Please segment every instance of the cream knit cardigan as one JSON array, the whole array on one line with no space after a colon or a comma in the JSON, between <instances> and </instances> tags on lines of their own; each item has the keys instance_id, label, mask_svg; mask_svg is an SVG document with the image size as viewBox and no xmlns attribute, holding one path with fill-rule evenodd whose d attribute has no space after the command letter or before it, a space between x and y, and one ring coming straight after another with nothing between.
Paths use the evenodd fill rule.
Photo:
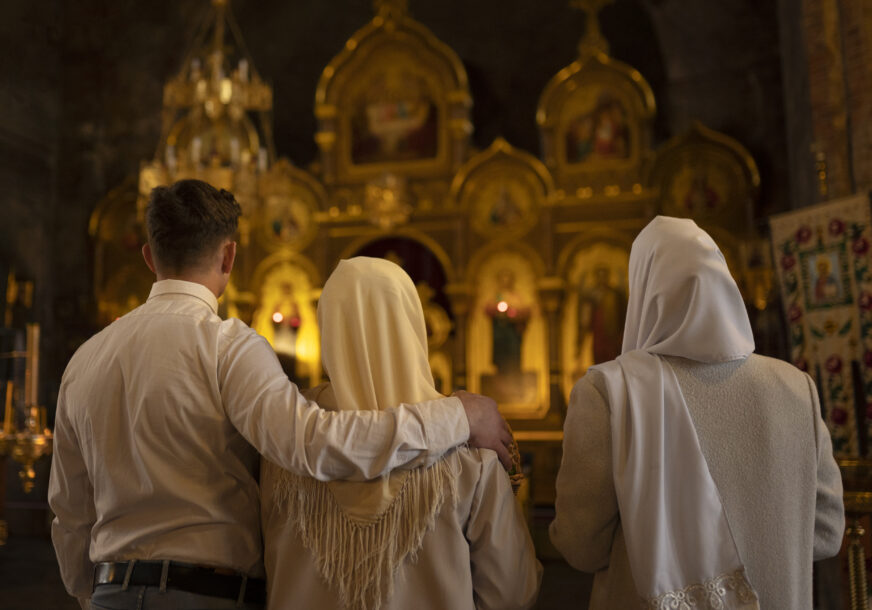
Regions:
<instances>
[{"instance_id":1,"label":"cream knit cardigan","mask_svg":"<svg viewBox=\"0 0 872 610\"><path fill-rule=\"evenodd\" d=\"M700 441L701 448L719 493L749 578L765 610L799 610L812 608L812 561L838 554L845 528L841 476L832 454L831 439L822 421L816 391L810 378L787 363L753 354L747 360L716 364L705 364L674 357L667 358L678 379ZM596 574L589 610L639 608L622 532L611 469L609 408L602 374L594 370L579 381L572 392L565 425L564 452L557 483L556 518L550 527L551 541L573 567Z\"/></svg>"}]
</instances>

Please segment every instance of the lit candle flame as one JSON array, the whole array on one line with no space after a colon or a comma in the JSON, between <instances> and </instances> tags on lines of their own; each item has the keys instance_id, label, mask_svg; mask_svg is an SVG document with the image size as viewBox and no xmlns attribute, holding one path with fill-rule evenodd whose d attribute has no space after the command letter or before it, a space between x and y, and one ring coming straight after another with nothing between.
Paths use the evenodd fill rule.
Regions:
<instances>
[{"instance_id":1,"label":"lit candle flame","mask_svg":"<svg viewBox=\"0 0 872 610\"><path fill-rule=\"evenodd\" d=\"M508 309L509 307L507 302L505 301L499 301L497 304L497 310L502 313L505 313Z\"/></svg>"},{"instance_id":2,"label":"lit candle flame","mask_svg":"<svg viewBox=\"0 0 872 610\"><path fill-rule=\"evenodd\" d=\"M274 323L278 324L282 322L284 318L282 314L278 311L273 314L272 319Z\"/></svg>"}]
</instances>

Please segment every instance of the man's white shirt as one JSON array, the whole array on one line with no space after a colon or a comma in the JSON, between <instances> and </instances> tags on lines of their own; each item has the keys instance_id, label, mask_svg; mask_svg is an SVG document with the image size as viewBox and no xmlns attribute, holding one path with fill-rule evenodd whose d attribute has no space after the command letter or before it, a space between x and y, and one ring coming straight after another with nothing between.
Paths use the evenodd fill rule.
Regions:
<instances>
[{"instance_id":1,"label":"man's white shirt","mask_svg":"<svg viewBox=\"0 0 872 610\"><path fill-rule=\"evenodd\" d=\"M55 425L54 452L48 500L56 516L51 530L64 585L78 599L91 595L93 562L135 559L167 559L231 568L255 576L262 575L262 551L257 480L258 452L288 470L322 479L370 479L399 466L428 465L469 436L468 422L459 399L449 398L382 411L324 411L306 400L286 376L268 342L238 319L220 320L215 295L201 284L172 280L156 282L146 303L118 320L86 342L71 359L61 382Z\"/></svg>"}]
</instances>

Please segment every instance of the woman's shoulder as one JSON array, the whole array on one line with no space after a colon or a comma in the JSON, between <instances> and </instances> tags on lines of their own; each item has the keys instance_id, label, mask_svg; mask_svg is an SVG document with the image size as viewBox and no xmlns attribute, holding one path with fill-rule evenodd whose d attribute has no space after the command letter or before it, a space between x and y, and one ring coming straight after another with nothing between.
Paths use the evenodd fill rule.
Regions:
<instances>
[{"instance_id":1,"label":"woman's shoulder","mask_svg":"<svg viewBox=\"0 0 872 610\"><path fill-rule=\"evenodd\" d=\"M809 375L795 365L779 359L755 354L751 354L742 368L746 370L749 375L757 378L760 382L781 387L788 387L801 394L806 393L810 388L814 388L814 383ZM841 367L841 361L837 364Z\"/></svg>"},{"instance_id":2,"label":"woman's shoulder","mask_svg":"<svg viewBox=\"0 0 872 610\"><path fill-rule=\"evenodd\" d=\"M326 404L334 398L332 392L329 382L325 382L314 387L303 390L302 394L306 399L317 403L323 408L327 408L331 405ZM321 405L322 401L326 405Z\"/></svg>"},{"instance_id":3,"label":"woman's shoulder","mask_svg":"<svg viewBox=\"0 0 872 610\"><path fill-rule=\"evenodd\" d=\"M608 394L606 380L606 375L602 369L603 365L597 365L597 367L589 369L583 376L576 381L571 391L569 405L575 404L608 403L606 398Z\"/></svg>"},{"instance_id":4,"label":"woman's shoulder","mask_svg":"<svg viewBox=\"0 0 872 610\"><path fill-rule=\"evenodd\" d=\"M757 354L751 354L746 361L745 366L777 373L787 377L793 377L797 379L804 379L804 372L796 366L786 361L771 357Z\"/></svg>"},{"instance_id":5,"label":"woman's shoulder","mask_svg":"<svg viewBox=\"0 0 872 610\"><path fill-rule=\"evenodd\" d=\"M495 472L501 471L505 472L496 452L489 449L474 448L466 446L461 446L451 453L444 459L453 460L455 466L459 468L460 476L466 479L479 479L484 476L488 476Z\"/></svg>"}]
</instances>

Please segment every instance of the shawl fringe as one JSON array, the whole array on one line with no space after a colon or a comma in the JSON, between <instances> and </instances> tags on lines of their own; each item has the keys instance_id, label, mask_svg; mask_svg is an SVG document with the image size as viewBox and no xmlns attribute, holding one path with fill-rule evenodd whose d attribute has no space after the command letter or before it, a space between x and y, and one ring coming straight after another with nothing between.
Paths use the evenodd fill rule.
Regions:
<instances>
[{"instance_id":1,"label":"shawl fringe","mask_svg":"<svg viewBox=\"0 0 872 610\"><path fill-rule=\"evenodd\" d=\"M327 585L337 593L342 605L351 610L378 610L392 594L396 570L406 558L415 561L426 532L435 526L436 518L447 499L456 505L460 463L454 455L448 455L428 468L420 468L410 471L400 490L385 511L376 517L374 522L357 520L345 513L326 483L282 470L274 488L277 507L286 511L288 522L294 525L304 545L314 556L317 570Z\"/></svg>"}]
</instances>

